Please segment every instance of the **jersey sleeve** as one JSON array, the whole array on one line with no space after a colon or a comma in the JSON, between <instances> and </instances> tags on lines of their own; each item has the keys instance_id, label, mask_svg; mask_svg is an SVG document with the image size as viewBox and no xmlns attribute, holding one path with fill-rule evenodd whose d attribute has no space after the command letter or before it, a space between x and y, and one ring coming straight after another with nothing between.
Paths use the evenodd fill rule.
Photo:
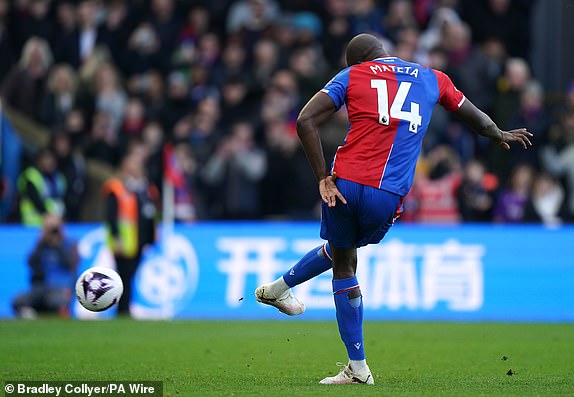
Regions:
<instances>
[{"instance_id":1,"label":"jersey sleeve","mask_svg":"<svg viewBox=\"0 0 574 397\"><path fill-rule=\"evenodd\" d=\"M346 68L341 71L330 80L324 87L321 91L329 96L333 101L338 111L345 102L345 98L349 81L349 74L350 68Z\"/></svg>"},{"instance_id":2,"label":"jersey sleeve","mask_svg":"<svg viewBox=\"0 0 574 397\"><path fill-rule=\"evenodd\" d=\"M438 103L441 105L447 110L452 112L458 110L463 104L466 99L463 93L456 88L451 80L445 73L435 70L433 70L437 78L439 91L439 96Z\"/></svg>"}]
</instances>

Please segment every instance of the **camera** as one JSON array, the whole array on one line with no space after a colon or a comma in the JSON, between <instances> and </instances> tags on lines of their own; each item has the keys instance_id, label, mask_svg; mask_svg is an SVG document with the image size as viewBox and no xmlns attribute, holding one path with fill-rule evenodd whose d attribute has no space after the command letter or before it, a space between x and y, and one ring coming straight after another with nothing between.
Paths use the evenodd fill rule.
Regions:
<instances>
[{"instance_id":1,"label":"camera","mask_svg":"<svg viewBox=\"0 0 574 397\"><path fill-rule=\"evenodd\" d=\"M48 229L48 233L53 235L60 234L60 232L61 232L59 227L52 227Z\"/></svg>"}]
</instances>

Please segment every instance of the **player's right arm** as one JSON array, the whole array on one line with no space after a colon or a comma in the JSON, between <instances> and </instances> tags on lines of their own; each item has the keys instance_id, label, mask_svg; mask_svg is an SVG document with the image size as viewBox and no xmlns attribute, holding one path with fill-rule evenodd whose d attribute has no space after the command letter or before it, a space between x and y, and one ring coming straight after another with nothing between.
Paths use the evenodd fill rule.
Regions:
<instances>
[{"instance_id":1,"label":"player's right arm","mask_svg":"<svg viewBox=\"0 0 574 397\"><path fill-rule=\"evenodd\" d=\"M520 143L525 149L533 145L529 139L534 135L524 128L508 131L504 131L499 128L490 117L479 109L458 90L447 75L439 71L434 71L437 78L439 93L439 98L438 102L446 109L454 113L476 133L489 138L507 150L510 150L510 144L514 142Z\"/></svg>"},{"instance_id":2,"label":"player's right arm","mask_svg":"<svg viewBox=\"0 0 574 397\"><path fill-rule=\"evenodd\" d=\"M336 174L329 175L326 165L319 133L319 126L333 115L344 104L349 78L349 67L341 71L327 83L323 89L312 97L303 108L300 113L297 120L297 133L300 139L319 186L319 192L323 201L330 207L335 207L337 198L345 205L346 203L345 198L339 191L335 183L336 179Z\"/></svg>"},{"instance_id":3,"label":"player's right arm","mask_svg":"<svg viewBox=\"0 0 574 397\"><path fill-rule=\"evenodd\" d=\"M319 126L333 115L337 110L333 102L328 95L318 91L306 104L301 111L297 119L297 133L302 144L317 181L318 183L327 176L327 171L319 133Z\"/></svg>"},{"instance_id":4,"label":"player's right arm","mask_svg":"<svg viewBox=\"0 0 574 397\"><path fill-rule=\"evenodd\" d=\"M318 92L309 101L301 111L297 119L297 133L317 181L319 185L319 192L323 201L330 207L335 206L337 198L346 205L346 200L335 185L336 175L328 175L319 132L319 126L333 115L337 111L337 107L331 98L323 92Z\"/></svg>"}]
</instances>

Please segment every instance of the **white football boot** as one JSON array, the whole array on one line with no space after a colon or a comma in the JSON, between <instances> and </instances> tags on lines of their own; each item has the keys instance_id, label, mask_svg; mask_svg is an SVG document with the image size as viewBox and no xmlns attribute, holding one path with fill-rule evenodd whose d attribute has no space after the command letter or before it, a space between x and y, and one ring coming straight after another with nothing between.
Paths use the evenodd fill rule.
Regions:
<instances>
[{"instance_id":1,"label":"white football boot","mask_svg":"<svg viewBox=\"0 0 574 397\"><path fill-rule=\"evenodd\" d=\"M359 374L352 371L352 369L349 364L345 365L344 363L337 363L337 366L343 367L339 373L335 376L331 377L327 377L323 379L318 383L323 384L361 384L374 385L374 380L370 370L367 365L367 372L363 374Z\"/></svg>"},{"instance_id":2,"label":"white football boot","mask_svg":"<svg viewBox=\"0 0 574 397\"><path fill-rule=\"evenodd\" d=\"M288 315L293 316L302 314L305 310L305 304L302 302L292 294L291 289L289 289L279 296L274 295L269 289L269 284L263 284L255 290L255 295L258 302L276 307L281 312Z\"/></svg>"}]
</instances>

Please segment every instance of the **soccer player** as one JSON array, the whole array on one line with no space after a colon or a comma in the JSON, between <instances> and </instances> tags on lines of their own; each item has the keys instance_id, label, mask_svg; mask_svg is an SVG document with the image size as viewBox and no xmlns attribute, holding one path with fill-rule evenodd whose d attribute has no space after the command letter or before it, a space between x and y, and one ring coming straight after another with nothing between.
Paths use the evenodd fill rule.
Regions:
<instances>
[{"instance_id":1,"label":"soccer player","mask_svg":"<svg viewBox=\"0 0 574 397\"><path fill-rule=\"evenodd\" d=\"M274 306L287 315L303 314L305 307L291 292L291 288L332 268L333 272L332 284L339 332L348 354L349 362L338 375L320 380L321 384L375 384L364 353L362 325L363 315L362 295L356 276L357 248L370 244L377 244L384 236L400 213L403 199L411 187L422 142L436 102L453 112L476 133L489 138L507 150L513 142L526 148L531 145L529 138L533 135L525 129L503 131L484 113L478 109L458 90L444 73L390 56L376 37L368 34L360 34L351 40L346 49L347 67L340 72L304 106L297 120L297 131L317 181L322 201L321 237L328 242L312 250L275 282L258 287L255 292L257 301ZM338 148L330 170L326 168L318 127L338 110L346 103L350 125L344 144Z\"/></svg>"}]
</instances>

